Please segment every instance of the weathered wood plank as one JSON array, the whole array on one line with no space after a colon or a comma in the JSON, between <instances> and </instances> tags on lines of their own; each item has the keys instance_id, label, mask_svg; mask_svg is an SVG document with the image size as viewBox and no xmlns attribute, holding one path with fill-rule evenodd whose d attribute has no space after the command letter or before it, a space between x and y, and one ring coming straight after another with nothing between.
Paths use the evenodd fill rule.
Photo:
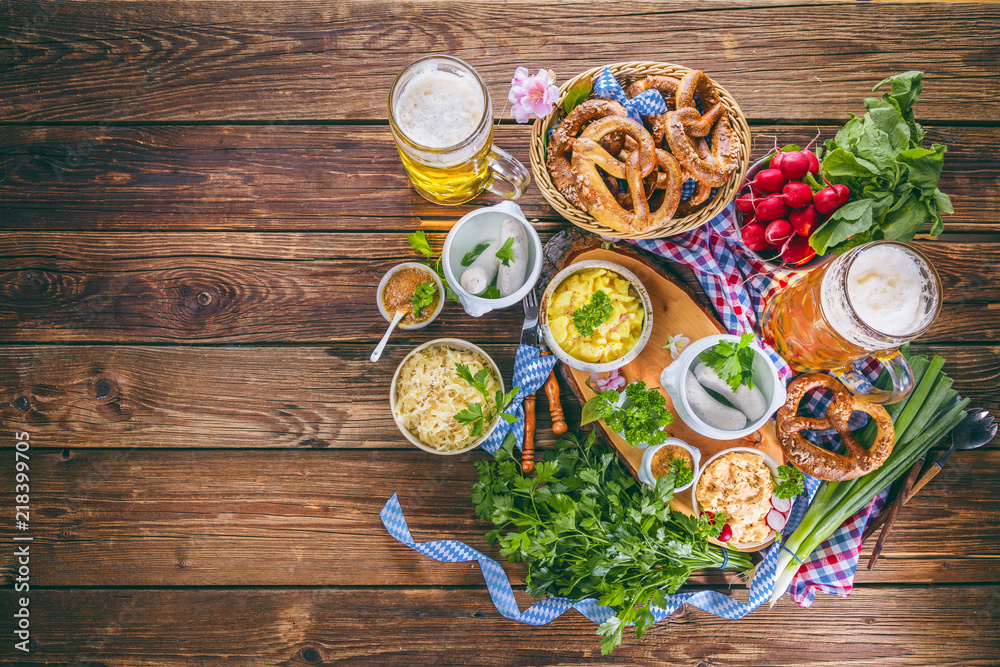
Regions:
<instances>
[{"instance_id":1,"label":"weathered wood plank","mask_svg":"<svg viewBox=\"0 0 1000 667\"><path fill-rule=\"evenodd\" d=\"M82 450L34 449L30 455L33 585L48 586L364 585L474 585L483 583L477 567L438 564L397 543L385 532L378 515L384 503L396 492L415 540L459 539L505 562L498 549L486 547L482 537L492 526L476 518L468 495L477 477L471 461L488 456L482 452L452 457L437 457L416 451L362 451ZM1000 582L1000 519L993 500L1000 491L1000 452L992 450L956 454L946 471L903 509L885 548L886 557L875 571L863 573L862 582ZM0 555L5 580L12 583L13 550ZM29 428L35 448L58 444ZM13 479L13 457L4 455L1 470ZM13 508L13 487L0 489L0 498ZM706 579L723 586L730 577L716 574ZM518 582L523 582L522 566L508 568ZM10 540L13 525L1 527Z\"/></svg>"},{"instance_id":2,"label":"weathered wood plank","mask_svg":"<svg viewBox=\"0 0 1000 667\"><path fill-rule=\"evenodd\" d=\"M69 229L176 230L192 229L397 231L422 226L445 229L472 208L497 202L489 193L469 204L450 208L431 204L415 193L409 185L387 127L357 126L159 126L139 127L0 127L0 149L6 174L0 182L0 228L11 230ZM952 196L957 214L946 217L948 231L1000 231L1000 128L992 127L930 127L927 142L945 143L949 147L940 188ZM822 138L832 137L839 126L763 126L754 127L754 159L762 157L775 142L807 144L820 129ZM519 202L528 218L542 218L546 230L565 223L532 185ZM495 134L497 143L528 165L529 127L502 125Z\"/></svg>"},{"instance_id":3,"label":"weathered wood plank","mask_svg":"<svg viewBox=\"0 0 1000 667\"><path fill-rule=\"evenodd\" d=\"M229 348L184 348L97 346L9 346L0 348L0 376L7 379L0 388L0 418L8 429L29 429L43 446L77 448L119 447L196 448L410 448L395 426L388 408L388 388L393 372L413 344L390 344L381 362L370 364L368 346ZM914 346L921 352L940 353L949 361L944 370L954 379L956 389L993 414L1000 414L1000 348L993 346L972 347ZM511 375L515 345L485 346L507 379ZM538 403L540 445L552 441L545 398ZM569 424L579 424L579 406L564 385L562 394Z\"/></svg>"},{"instance_id":4,"label":"weathered wood plank","mask_svg":"<svg viewBox=\"0 0 1000 667\"><path fill-rule=\"evenodd\" d=\"M601 657L594 624L572 610L548 626L532 627L505 619L495 611L485 590L374 589L362 590L48 590L32 592L31 629L38 643L30 654L17 655L18 664L83 663L97 665L286 665L554 665L596 661ZM743 621L727 621L690 608L649 629L642 640L629 637L610 660L637 665L685 664L748 666L775 664L806 667L856 665L994 666L1000 641L994 627L1000 608L1000 586L969 587L908 587L855 590L849 599L828 598L806 612L785 599L771 609L760 609ZM0 601L4 615L12 615L12 594Z\"/></svg>"},{"instance_id":5,"label":"weathered wood plank","mask_svg":"<svg viewBox=\"0 0 1000 667\"><path fill-rule=\"evenodd\" d=\"M412 4L403 15L394 3L360 1L317 4L300 0L273 5L203 1L182 3L136 2L87 3L53 2L10 2L3 5L0 62L7 70L0 87L0 117L10 121L374 119L385 118L385 97L393 78L410 60L427 53L452 53L476 66L497 100L503 99L516 64L553 67L562 81L600 63L662 59L705 70L734 95L751 118L814 119L839 118L847 110L857 110L876 81L919 64L929 75L919 114L925 120L997 121L1000 104L996 77L998 13L994 6L973 4L835 5L759 7L678 13L682 3L549 3L434 2ZM811 28L789 32L792 25Z\"/></svg>"},{"instance_id":6,"label":"weathered wood plank","mask_svg":"<svg viewBox=\"0 0 1000 667\"><path fill-rule=\"evenodd\" d=\"M197 343L317 342L376 342L386 327L375 302L377 283L394 264L416 258L404 235L247 235L243 237L188 234L174 237L163 247L157 234L145 234L105 237L102 248L92 235L76 238L74 234L40 236L37 248L33 235L4 234L12 243L0 256L0 342L174 342ZM1000 324L996 303L1000 298L1000 244L920 242L942 276L945 292L944 310L924 340L986 342L1000 340ZM464 315L457 304L448 303L439 319L426 329L396 340L426 340L426 334L466 336L480 342L517 341L522 317L516 308L494 312L476 320ZM79 244L86 258L68 257ZM276 257L263 257L262 248L274 248ZM274 247L281 242L293 244L289 249Z\"/></svg>"}]
</instances>

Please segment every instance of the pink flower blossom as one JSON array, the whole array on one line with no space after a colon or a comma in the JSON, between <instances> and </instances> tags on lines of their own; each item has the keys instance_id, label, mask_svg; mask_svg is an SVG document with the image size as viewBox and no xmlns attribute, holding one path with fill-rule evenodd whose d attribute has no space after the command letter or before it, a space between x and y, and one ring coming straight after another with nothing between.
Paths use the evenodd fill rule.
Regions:
<instances>
[{"instance_id":1,"label":"pink flower blossom","mask_svg":"<svg viewBox=\"0 0 1000 667\"><path fill-rule=\"evenodd\" d=\"M617 390L626 385L627 382L618 369L607 372L599 372L591 373L587 382L593 391Z\"/></svg>"},{"instance_id":2,"label":"pink flower blossom","mask_svg":"<svg viewBox=\"0 0 1000 667\"><path fill-rule=\"evenodd\" d=\"M554 85L555 75L552 70L539 69L537 76L531 76L528 69L524 67L518 67L513 78L508 98L512 105L512 114L518 123L527 123L532 115L540 118L549 115L558 97L558 90Z\"/></svg>"}]
</instances>

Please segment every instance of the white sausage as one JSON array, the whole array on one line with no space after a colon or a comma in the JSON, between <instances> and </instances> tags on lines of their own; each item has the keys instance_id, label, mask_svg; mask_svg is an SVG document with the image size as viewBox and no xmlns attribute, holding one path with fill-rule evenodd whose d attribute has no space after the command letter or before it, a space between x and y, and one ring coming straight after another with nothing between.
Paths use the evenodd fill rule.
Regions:
<instances>
[{"instance_id":1,"label":"white sausage","mask_svg":"<svg viewBox=\"0 0 1000 667\"><path fill-rule=\"evenodd\" d=\"M500 239L501 247L509 238L513 238L511 249L513 257L508 267L501 262L498 271L497 286L501 296L508 296L519 290L524 283L527 265L527 237L522 222L507 215L502 222L500 228Z\"/></svg>"},{"instance_id":2,"label":"white sausage","mask_svg":"<svg viewBox=\"0 0 1000 667\"><path fill-rule=\"evenodd\" d=\"M694 374L689 369L686 374L684 385L685 394L689 405L697 417L707 424L721 430L734 431L741 429L746 425L746 417L738 410L725 406L711 396L698 381Z\"/></svg>"},{"instance_id":3,"label":"white sausage","mask_svg":"<svg viewBox=\"0 0 1000 667\"><path fill-rule=\"evenodd\" d=\"M495 256L501 245L501 241L495 239L463 273L460 280L463 289L474 295L480 294L486 290L492 282L497 273L501 261Z\"/></svg>"},{"instance_id":4,"label":"white sausage","mask_svg":"<svg viewBox=\"0 0 1000 667\"><path fill-rule=\"evenodd\" d=\"M740 385L735 393L731 389L730 385L726 382L708 365L702 362L695 369L694 373L699 383L704 387L712 390L719 394L744 414L749 421L755 421L765 414L767 407L767 403L761 391L756 386L752 389L744 385Z\"/></svg>"}]
</instances>

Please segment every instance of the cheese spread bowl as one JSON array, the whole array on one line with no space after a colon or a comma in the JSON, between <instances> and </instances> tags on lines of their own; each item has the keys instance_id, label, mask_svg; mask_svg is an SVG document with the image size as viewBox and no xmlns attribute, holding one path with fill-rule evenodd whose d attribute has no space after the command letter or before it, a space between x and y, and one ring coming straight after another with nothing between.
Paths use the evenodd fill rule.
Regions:
<instances>
[{"instance_id":1,"label":"cheese spread bowl","mask_svg":"<svg viewBox=\"0 0 1000 667\"><path fill-rule=\"evenodd\" d=\"M727 514L727 522L733 530L733 538L725 545L743 549L757 549L766 545L774 538L775 532L766 523L767 514L772 509L771 502L774 486L770 476L776 476L779 463L764 451L748 447L734 447L720 452L709 458L696 474L691 487L692 506L696 516L700 516L706 509L711 511L720 510ZM757 539L746 539L745 535L753 534Z\"/></svg>"},{"instance_id":2,"label":"cheese spread bowl","mask_svg":"<svg viewBox=\"0 0 1000 667\"><path fill-rule=\"evenodd\" d=\"M496 416L491 424L485 426L482 433L471 442L453 450L443 450L435 448L425 443L405 426L397 412L398 392L398 385L401 374L408 361L417 354L434 346L444 346L452 349L474 354L486 361L485 367L491 369L494 374L500 390L504 390L503 378L497 365L487 353L479 347L464 340L449 338L441 338L429 341L415 348L401 361L394 374L390 386L390 394L389 399L391 412L396 426L409 442L420 449L433 454L442 455L454 455L464 453L476 448L490 436L497 427L500 421L500 417ZM483 400L480 395L478 400Z\"/></svg>"},{"instance_id":3,"label":"cheese spread bowl","mask_svg":"<svg viewBox=\"0 0 1000 667\"><path fill-rule=\"evenodd\" d=\"M685 449L693 462L692 472L695 476L699 469L701 454L700 450L677 438L668 438L661 444L645 448L637 474L640 481L650 486L655 487L658 478L653 469L653 462L659 452L665 448L672 447L677 447ZM674 494L687 490L694 484L694 476L691 482L685 485L675 488Z\"/></svg>"},{"instance_id":4,"label":"cheese spread bowl","mask_svg":"<svg viewBox=\"0 0 1000 667\"><path fill-rule=\"evenodd\" d=\"M587 372L607 372L621 368L637 357L649 340L652 330L652 304L648 292L634 273L616 263L600 260L584 260L566 267L552 278L542 295L539 312L540 328L545 342L560 361L575 369ZM587 340L567 324L575 308L589 302L591 295L599 289L614 292L609 296L615 309L610 319L595 329L595 334L601 333L597 340L592 336Z\"/></svg>"},{"instance_id":5,"label":"cheese spread bowl","mask_svg":"<svg viewBox=\"0 0 1000 667\"><path fill-rule=\"evenodd\" d=\"M712 439L725 441L743 438L761 428L786 400L786 388L779 376L777 368L762 349L754 342L748 346L754 350L753 381L762 394L767 406L763 415L737 430L726 430L712 426L697 416L690 403L685 388L689 370L693 370L700 361L698 355L723 340L739 342L740 337L731 335L713 335L694 341L685 348L678 358L663 370L660 377L660 383L672 400L676 415L695 432Z\"/></svg>"}]
</instances>

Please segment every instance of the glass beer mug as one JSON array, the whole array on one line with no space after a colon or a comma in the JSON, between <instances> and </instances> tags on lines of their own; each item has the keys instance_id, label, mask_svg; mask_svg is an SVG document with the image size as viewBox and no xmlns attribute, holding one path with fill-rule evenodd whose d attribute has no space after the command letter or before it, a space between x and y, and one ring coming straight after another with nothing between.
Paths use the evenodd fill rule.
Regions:
<instances>
[{"instance_id":1,"label":"glass beer mug","mask_svg":"<svg viewBox=\"0 0 1000 667\"><path fill-rule=\"evenodd\" d=\"M489 91L473 68L459 59L443 55L430 55L414 61L397 76L390 90L388 112L391 130L405 169L416 191L434 203L456 205L471 200L486 190L505 198L516 199L522 195L531 179L524 165L492 143L493 117Z\"/></svg>"},{"instance_id":2,"label":"glass beer mug","mask_svg":"<svg viewBox=\"0 0 1000 667\"><path fill-rule=\"evenodd\" d=\"M811 272L797 276L783 291L772 297L766 306L762 319L763 336L796 371L830 371L853 392L874 403L891 403L902 399L911 391L913 384L912 372L897 347L918 337L928 329L941 309L942 289L938 274L924 255L911 246L891 241L876 241L855 248ZM875 388L865 374L854 368L854 362L871 356L880 359L892 382L892 390Z\"/></svg>"}]
</instances>

